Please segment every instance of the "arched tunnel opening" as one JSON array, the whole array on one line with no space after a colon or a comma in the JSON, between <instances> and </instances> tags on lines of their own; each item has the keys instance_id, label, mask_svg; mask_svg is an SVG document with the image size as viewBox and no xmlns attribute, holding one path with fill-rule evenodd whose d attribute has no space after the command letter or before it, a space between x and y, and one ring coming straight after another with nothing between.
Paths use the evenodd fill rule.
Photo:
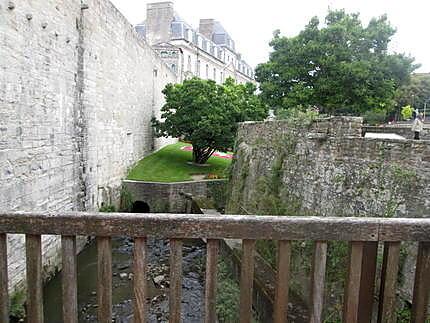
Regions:
<instances>
[{"instance_id":1,"label":"arched tunnel opening","mask_svg":"<svg viewBox=\"0 0 430 323\"><path fill-rule=\"evenodd\" d=\"M142 201L135 201L132 206L131 212L134 213L148 213L150 212L150 208L148 204L146 202Z\"/></svg>"}]
</instances>

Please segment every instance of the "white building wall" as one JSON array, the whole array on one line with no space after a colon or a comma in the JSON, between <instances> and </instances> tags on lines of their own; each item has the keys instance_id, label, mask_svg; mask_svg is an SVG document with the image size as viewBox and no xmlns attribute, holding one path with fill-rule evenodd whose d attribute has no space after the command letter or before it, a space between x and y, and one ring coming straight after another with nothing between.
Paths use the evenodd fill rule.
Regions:
<instances>
[{"instance_id":1,"label":"white building wall","mask_svg":"<svg viewBox=\"0 0 430 323\"><path fill-rule=\"evenodd\" d=\"M169 43L183 50L182 51L182 58L184 62L184 71L182 79L193 76L199 77L203 79L208 79L216 81L218 83L222 83L229 77L233 78L239 83L253 82L253 79L239 72L236 67L238 64L238 60L234 56L235 54L229 50L218 47L216 48L224 54L221 56L227 60L230 56L229 63L221 60L191 43L184 40L173 40ZM206 72L208 69L208 75Z\"/></svg>"}]
</instances>

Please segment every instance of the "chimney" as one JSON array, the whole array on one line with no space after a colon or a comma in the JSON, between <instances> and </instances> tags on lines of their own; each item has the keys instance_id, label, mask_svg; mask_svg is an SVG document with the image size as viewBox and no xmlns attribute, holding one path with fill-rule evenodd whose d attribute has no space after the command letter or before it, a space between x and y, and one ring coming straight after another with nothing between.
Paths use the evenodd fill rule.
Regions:
<instances>
[{"instance_id":1,"label":"chimney","mask_svg":"<svg viewBox=\"0 0 430 323\"><path fill-rule=\"evenodd\" d=\"M215 20L213 19L200 19L199 28L199 32L203 35L210 40L214 40L212 36L214 32Z\"/></svg>"},{"instance_id":2,"label":"chimney","mask_svg":"<svg viewBox=\"0 0 430 323\"><path fill-rule=\"evenodd\" d=\"M174 20L174 13L173 2L159 2L155 3L151 3L147 4L147 16L145 26L146 24L146 38L148 43L152 45L163 42L168 42L171 38L171 25Z\"/></svg>"}]
</instances>

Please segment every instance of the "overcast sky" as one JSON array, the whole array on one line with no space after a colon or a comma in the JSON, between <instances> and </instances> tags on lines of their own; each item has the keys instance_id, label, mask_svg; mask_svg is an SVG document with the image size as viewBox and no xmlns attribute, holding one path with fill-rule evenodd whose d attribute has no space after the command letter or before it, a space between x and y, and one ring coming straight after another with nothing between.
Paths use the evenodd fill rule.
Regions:
<instances>
[{"instance_id":1,"label":"overcast sky","mask_svg":"<svg viewBox=\"0 0 430 323\"><path fill-rule=\"evenodd\" d=\"M236 47L248 63L255 67L259 63L267 61L270 48L268 44L272 37L272 32L280 28L282 35L293 36L297 34L314 15L324 18L329 7L333 9L345 9L349 12L360 12L363 21L367 23L370 18L386 13L392 25L397 28L397 32L393 39L391 46L392 50L412 55L422 66L417 72L430 72L430 0L293 0L266 0L260 1L238 0L174 0L175 10L180 16L194 27L198 27L199 18L213 18L221 22L225 28L236 42ZM144 20L146 15L146 4L157 1L135 0L111 0L133 25Z\"/></svg>"}]
</instances>

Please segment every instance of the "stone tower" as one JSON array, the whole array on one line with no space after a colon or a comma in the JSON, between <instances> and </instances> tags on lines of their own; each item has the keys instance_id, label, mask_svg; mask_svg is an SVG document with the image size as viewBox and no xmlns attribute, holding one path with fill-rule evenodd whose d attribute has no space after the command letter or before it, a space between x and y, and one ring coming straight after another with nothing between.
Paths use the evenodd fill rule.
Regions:
<instances>
[{"instance_id":1,"label":"stone tower","mask_svg":"<svg viewBox=\"0 0 430 323\"><path fill-rule=\"evenodd\" d=\"M159 2L155 3L149 3L147 6L146 33L147 42L151 45L170 41L171 37L171 24L174 20L174 11L173 2Z\"/></svg>"}]
</instances>

